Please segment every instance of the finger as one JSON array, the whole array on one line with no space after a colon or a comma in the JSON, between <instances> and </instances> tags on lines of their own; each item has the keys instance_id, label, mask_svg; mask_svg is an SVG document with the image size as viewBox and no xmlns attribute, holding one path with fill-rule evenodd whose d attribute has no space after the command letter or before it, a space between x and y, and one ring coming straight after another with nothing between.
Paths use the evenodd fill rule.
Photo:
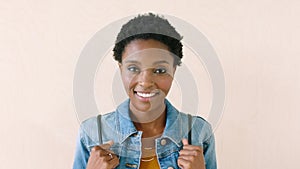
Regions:
<instances>
[{"instance_id":1,"label":"finger","mask_svg":"<svg viewBox=\"0 0 300 169\"><path fill-rule=\"evenodd\" d=\"M101 148L106 150L110 148L114 143L112 140L108 141L107 143L100 145Z\"/></svg>"},{"instance_id":2,"label":"finger","mask_svg":"<svg viewBox=\"0 0 300 169\"><path fill-rule=\"evenodd\" d=\"M189 144L187 139L183 138L182 141L183 145L183 149L194 150L195 149L202 152L203 151L201 147L200 146L196 146L192 145Z\"/></svg>"},{"instance_id":3,"label":"finger","mask_svg":"<svg viewBox=\"0 0 300 169\"><path fill-rule=\"evenodd\" d=\"M110 161L114 159L115 157L116 159L116 155L114 155L111 153L107 153L100 156L104 157L105 161Z\"/></svg>"},{"instance_id":4,"label":"finger","mask_svg":"<svg viewBox=\"0 0 300 169\"><path fill-rule=\"evenodd\" d=\"M202 153L200 151L196 150L182 150L179 152L180 156L198 156Z\"/></svg>"},{"instance_id":5,"label":"finger","mask_svg":"<svg viewBox=\"0 0 300 169\"><path fill-rule=\"evenodd\" d=\"M93 152L98 151L96 150L101 150L101 147L99 146L95 146L90 150Z\"/></svg>"},{"instance_id":6,"label":"finger","mask_svg":"<svg viewBox=\"0 0 300 169\"><path fill-rule=\"evenodd\" d=\"M102 149L97 151L99 151L99 156L105 156L110 157L107 159L110 159L112 155L113 157L115 155L116 156L113 151L109 150L106 150Z\"/></svg>"},{"instance_id":7,"label":"finger","mask_svg":"<svg viewBox=\"0 0 300 169\"><path fill-rule=\"evenodd\" d=\"M191 150L189 151L195 150L201 152L203 152L203 149L199 146L189 145L185 145L187 146L183 146L183 150Z\"/></svg>"},{"instance_id":8,"label":"finger","mask_svg":"<svg viewBox=\"0 0 300 169\"><path fill-rule=\"evenodd\" d=\"M108 153L107 155L110 159L110 160L114 159L118 159L119 158L116 154L112 153Z\"/></svg>"},{"instance_id":9,"label":"finger","mask_svg":"<svg viewBox=\"0 0 300 169\"><path fill-rule=\"evenodd\" d=\"M119 165L119 160L117 156L115 155L112 156L112 159L110 155L107 155L104 157L103 164L105 163L106 167L104 168L117 168L115 167Z\"/></svg>"},{"instance_id":10,"label":"finger","mask_svg":"<svg viewBox=\"0 0 300 169\"><path fill-rule=\"evenodd\" d=\"M113 159L112 158L109 162L112 167L112 168L116 168L119 164L119 158L116 156L114 156Z\"/></svg>"},{"instance_id":11,"label":"finger","mask_svg":"<svg viewBox=\"0 0 300 169\"><path fill-rule=\"evenodd\" d=\"M180 156L180 159L182 159L186 161L192 161L191 157L195 157L193 156ZM179 158L178 157L178 159L179 159Z\"/></svg>"},{"instance_id":12,"label":"finger","mask_svg":"<svg viewBox=\"0 0 300 169\"><path fill-rule=\"evenodd\" d=\"M97 155L101 157L108 156L110 154L114 155L113 154L115 153L111 150L106 150L102 148L99 146L94 146L91 150L91 156L93 154Z\"/></svg>"},{"instance_id":13,"label":"finger","mask_svg":"<svg viewBox=\"0 0 300 169\"><path fill-rule=\"evenodd\" d=\"M188 140L184 138L183 140L182 138L182 142L184 146L189 145Z\"/></svg>"},{"instance_id":14,"label":"finger","mask_svg":"<svg viewBox=\"0 0 300 169\"><path fill-rule=\"evenodd\" d=\"M187 160L182 158L183 157L179 157L177 161L178 165L181 169L186 169L191 168L191 162Z\"/></svg>"}]
</instances>

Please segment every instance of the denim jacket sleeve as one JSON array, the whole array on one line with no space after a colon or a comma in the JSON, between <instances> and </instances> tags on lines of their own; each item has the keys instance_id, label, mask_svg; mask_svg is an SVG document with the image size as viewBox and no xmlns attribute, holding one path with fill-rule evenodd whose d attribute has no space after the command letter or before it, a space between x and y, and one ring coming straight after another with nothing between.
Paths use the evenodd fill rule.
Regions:
<instances>
[{"instance_id":1,"label":"denim jacket sleeve","mask_svg":"<svg viewBox=\"0 0 300 169\"><path fill-rule=\"evenodd\" d=\"M86 169L87 162L89 157L89 152L85 144L84 137L83 139L81 129L78 134L76 145L75 156L74 158L73 169Z\"/></svg>"},{"instance_id":2,"label":"denim jacket sleeve","mask_svg":"<svg viewBox=\"0 0 300 169\"><path fill-rule=\"evenodd\" d=\"M215 150L215 141L213 133L204 143L204 156L206 164L206 169L217 169L216 159Z\"/></svg>"},{"instance_id":3,"label":"denim jacket sleeve","mask_svg":"<svg viewBox=\"0 0 300 169\"><path fill-rule=\"evenodd\" d=\"M203 142L203 149L204 157L205 161L206 169L217 169L217 164L215 148L215 140L213 132L211 126L208 122L206 122L203 127L204 131L206 131L207 132L202 132L201 136L202 134L206 135L203 137L205 138Z\"/></svg>"}]
</instances>

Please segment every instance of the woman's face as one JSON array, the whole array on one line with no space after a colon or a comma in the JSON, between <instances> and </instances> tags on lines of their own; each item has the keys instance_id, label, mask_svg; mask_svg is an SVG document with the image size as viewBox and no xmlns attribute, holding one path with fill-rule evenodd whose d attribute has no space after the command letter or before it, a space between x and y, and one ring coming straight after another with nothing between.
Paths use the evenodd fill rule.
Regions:
<instances>
[{"instance_id":1,"label":"woman's face","mask_svg":"<svg viewBox=\"0 0 300 169\"><path fill-rule=\"evenodd\" d=\"M126 91L130 99L130 108L142 113L152 112L158 112L163 111L165 107L164 100L169 91L172 84L173 78L176 68L174 65L174 59L169 51L167 46L160 42L152 39L148 40L138 40L140 39L132 41L126 46L122 55L122 62L119 66L121 71L122 80Z\"/></svg>"}]
</instances>

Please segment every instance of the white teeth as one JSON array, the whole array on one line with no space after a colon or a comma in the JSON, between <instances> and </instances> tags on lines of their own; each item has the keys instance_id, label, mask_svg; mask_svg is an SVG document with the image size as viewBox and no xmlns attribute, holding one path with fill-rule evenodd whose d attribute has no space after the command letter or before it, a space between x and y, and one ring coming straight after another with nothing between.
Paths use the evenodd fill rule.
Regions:
<instances>
[{"instance_id":1,"label":"white teeth","mask_svg":"<svg viewBox=\"0 0 300 169\"><path fill-rule=\"evenodd\" d=\"M145 93L137 92L137 95L145 98L153 97L156 93Z\"/></svg>"}]
</instances>

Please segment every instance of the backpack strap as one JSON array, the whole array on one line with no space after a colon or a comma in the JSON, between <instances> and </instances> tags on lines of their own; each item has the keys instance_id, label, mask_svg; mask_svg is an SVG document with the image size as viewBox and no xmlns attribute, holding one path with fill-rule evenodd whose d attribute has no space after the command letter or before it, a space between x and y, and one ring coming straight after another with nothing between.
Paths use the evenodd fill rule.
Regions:
<instances>
[{"instance_id":1,"label":"backpack strap","mask_svg":"<svg viewBox=\"0 0 300 169\"><path fill-rule=\"evenodd\" d=\"M192 117L189 113L188 115L188 143L191 144L192 144Z\"/></svg>"},{"instance_id":2,"label":"backpack strap","mask_svg":"<svg viewBox=\"0 0 300 169\"><path fill-rule=\"evenodd\" d=\"M102 138L102 134L101 119L101 115L100 113L97 117L98 132L99 144L101 145L103 143Z\"/></svg>"}]
</instances>

